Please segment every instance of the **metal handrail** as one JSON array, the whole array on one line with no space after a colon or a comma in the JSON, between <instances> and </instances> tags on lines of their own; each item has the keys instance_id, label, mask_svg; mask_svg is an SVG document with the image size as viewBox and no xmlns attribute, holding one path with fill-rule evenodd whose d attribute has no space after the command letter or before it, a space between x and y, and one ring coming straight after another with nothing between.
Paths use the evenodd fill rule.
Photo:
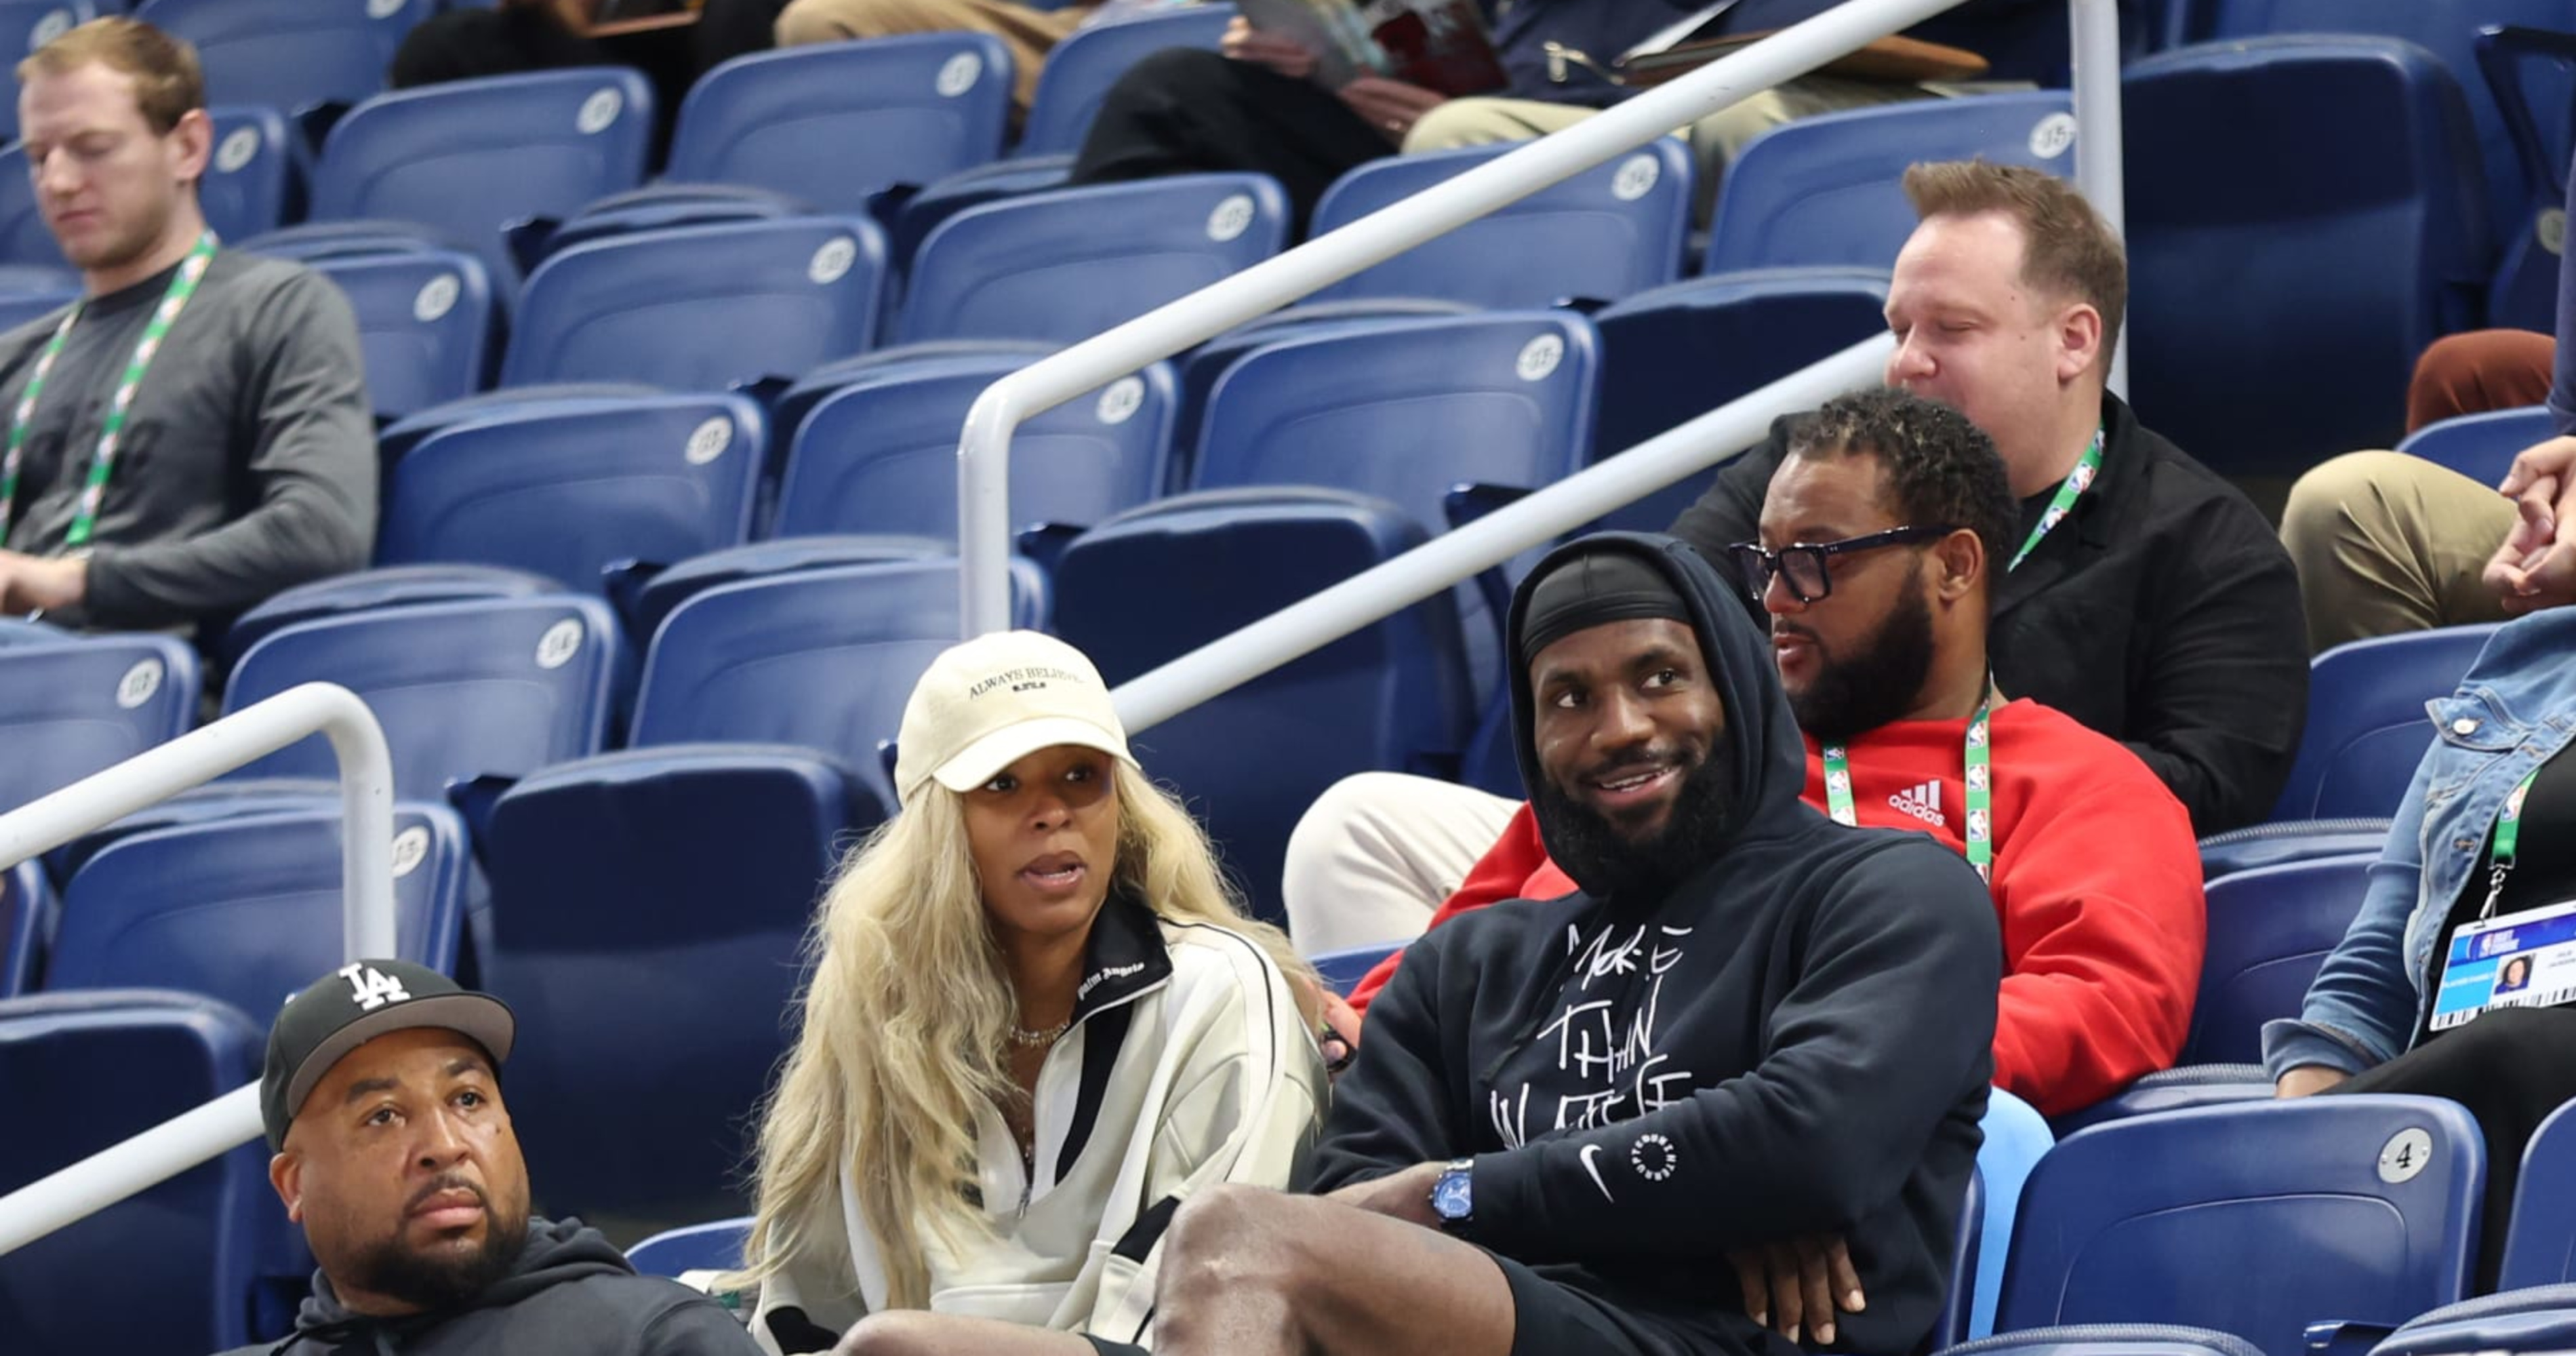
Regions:
<instances>
[{"instance_id":1,"label":"metal handrail","mask_svg":"<svg viewBox=\"0 0 2576 1356\"><path fill-rule=\"evenodd\" d=\"M374 714L355 694L334 684L310 683L294 687L0 816L0 871L318 733L327 737L338 760L343 816L344 925L348 958L392 955L396 942L393 878L393 781L389 748ZM0 1198L0 1256L260 1136L256 1085L240 1088Z\"/></svg>"}]
</instances>

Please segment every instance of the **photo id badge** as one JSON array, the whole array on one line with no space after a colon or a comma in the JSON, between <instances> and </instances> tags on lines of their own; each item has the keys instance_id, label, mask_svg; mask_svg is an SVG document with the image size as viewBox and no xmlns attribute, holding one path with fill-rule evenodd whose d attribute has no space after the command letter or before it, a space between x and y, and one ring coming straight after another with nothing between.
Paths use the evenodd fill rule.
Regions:
<instances>
[{"instance_id":1,"label":"photo id badge","mask_svg":"<svg viewBox=\"0 0 2576 1356\"><path fill-rule=\"evenodd\" d=\"M2436 1032L2464 1025L2485 1011L2505 1007L2546 1007L2576 1001L2576 899L2461 926L2452 937L2429 1025Z\"/></svg>"}]
</instances>

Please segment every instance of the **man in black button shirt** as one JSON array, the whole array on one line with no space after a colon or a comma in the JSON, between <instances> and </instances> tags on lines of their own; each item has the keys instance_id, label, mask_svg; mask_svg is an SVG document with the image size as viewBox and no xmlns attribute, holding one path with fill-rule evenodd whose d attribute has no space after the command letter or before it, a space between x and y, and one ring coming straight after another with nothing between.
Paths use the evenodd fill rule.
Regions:
<instances>
[{"instance_id":1,"label":"man in black button shirt","mask_svg":"<svg viewBox=\"0 0 2576 1356\"><path fill-rule=\"evenodd\" d=\"M2035 699L2129 745L2183 801L2202 836L2264 820L2283 786L2304 720L2308 673L2304 625L2293 566L2260 514L2241 493L2149 429L2104 385L2128 287L2123 247L2072 186L2040 171L1972 162L1914 165L1904 185L1923 221L1896 260L1886 315L1900 345L1886 381L1959 408L1993 439L2024 506L2024 538L2002 557L2013 566L1997 584L1990 647L2002 690ZM1765 443L1729 465L1672 530L1714 558L1732 543L1753 539L1765 489L1787 450L1784 424ZM2100 468L2055 523L2042 530L2098 435Z\"/></svg>"}]
</instances>

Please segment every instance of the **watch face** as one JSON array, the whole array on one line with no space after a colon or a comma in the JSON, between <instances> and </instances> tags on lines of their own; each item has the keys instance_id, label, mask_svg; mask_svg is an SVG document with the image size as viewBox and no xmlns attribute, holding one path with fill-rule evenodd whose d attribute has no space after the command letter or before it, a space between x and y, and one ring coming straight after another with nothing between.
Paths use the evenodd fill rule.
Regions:
<instances>
[{"instance_id":1,"label":"watch face","mask_svg":"<svg viewBox=\"0 0 2576 1356\"><path fill-rule=\"evenodd\" d=\"M1433 1210L1443 1219L1453 1221L1467 1219L1471 1214L1471 1178L1468 1172L1453 1170L1443 1174L1437 1179L1432 1195Z\"/></svg>"}]
</instances>

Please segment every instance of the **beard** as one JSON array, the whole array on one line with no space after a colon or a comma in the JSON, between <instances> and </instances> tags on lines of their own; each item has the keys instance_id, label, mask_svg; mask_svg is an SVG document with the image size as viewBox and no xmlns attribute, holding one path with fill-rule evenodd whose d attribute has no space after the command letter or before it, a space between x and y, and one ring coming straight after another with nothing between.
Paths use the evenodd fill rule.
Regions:
<instances>
[{"instance_id":1,"label":"beard","mask_svg":"<svg viewBox=\"0 0 2576 1356\"><path fill-rule=\"evenodd\" d=\"M515 1218L504 1219L484 1189L457 1178L443 1178L423 1189L419 1199L437 1191L460 1189L473 1192L482 1203L487 1225L481 1244L464 1253L446 1249L430 1254L406 1244L399 1231L364 1246L348 1266L348 1282L373 1293L388 1296L430 1313L462 1306L508 1275L525 1242L527 1215L523 1209Z\"/></svg>"},{"instance_id":2,"label":"beard","mask_svg":"<svg viewBox=\"0 0 2576 1356\"><path fill-rule=\"evenodd\" d=\"M1734 767L1730 733L1718 735L1707 755L1687 770L1662 828L1642 838L1630 836L1606 817L1560 789L1551 777L1539 777L1531 799L1550 856L1588 893L1598 898L1657 900L1714 860L1735 804L1727 783ZM1639 763L1675 761L1650 750L1633 761Z\"/></svg>"},{"instance_id":3,"label":"beard","mask_svg":"<svg viewBox=\"0 0 2576 1356\"><path fill-rule=\"evenodd\" d=\"M1884 620L1867 646L1845 657L1823 655L1815 676L1803 691L1788 694L1798 726L1822 744L1841 744L1902 717L1915 705L1929 675L1934 647L1931 608L1919 589L1921 566L1919 559ZM1774 630L1815 638L1813 633L1781 621Z\"/></svg>"}]
</instances>

